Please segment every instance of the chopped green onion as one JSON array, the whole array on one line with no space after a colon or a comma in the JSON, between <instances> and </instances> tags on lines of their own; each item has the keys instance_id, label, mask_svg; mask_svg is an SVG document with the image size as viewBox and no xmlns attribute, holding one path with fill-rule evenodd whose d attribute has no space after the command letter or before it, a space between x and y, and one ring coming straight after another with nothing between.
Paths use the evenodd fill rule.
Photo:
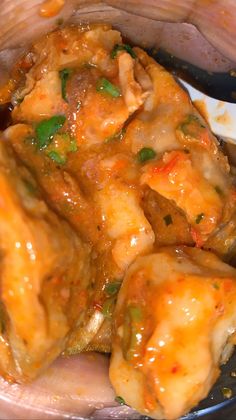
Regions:
<instances>
[{"instance_id":1,"label":"chopped green onion","mask_svg":"<svg viewBox=\"0 0 236 420\"><path fill-rule=\"evenodd\" d=\"M58 134L56 140L57 138L57 143L59 144L59 148L61 146L64 148L65 152L76 152L78 149L76 138L72 137L67 133L60 133L62 134ZM62 142L60 141L61 139L62 141Z\"/></svg>"},{"instance_id":2,"label":"chopped green onion","mask_svg":"<svg viewBox=\"0 0 236 420\"><path fill-rule=\"evenodd\" d=\"M225 399L226 398L228 399L231 398L233 393L232 391L233 390L227 387L223 387L222 389L222 393Z\"/></svg>"},{"instance_id":3,"label":"chopped green onion","mask_svg":"<svg viewBox=\"0 0 236 420\"><path fill-rule=\"evenodd\" d=\"M142 336L142 325L143 315L142 308L136 305L129 305L126 310L124 319L123 330L122 349L124 357L127 361L130 361L140 353L140 344L141 346L140 336Z\"/></svg>"},{"instance_id":4,"label":"chopped green onion","mask_svg":"<svg viewBox=\"0 0 236 420\"><path fill-rule=\"evenodd\" d=\"M121 405L125 405L126 404L124 399L120 396L116 396L115 401Z\"/></svg>"},{"instance_id":5,"label":"chopped green onion","mask_svg":"<svg viewBox=\"0 0 236 420\"><path fill-rule=\"evenodd\" d=\"M196 220L195 219L196 224L199 224L202 220L204 217L204 213L201 213L197 215Z\"/></svg>"},{"instance_id":6,"label":"chopped green onion","mask_svg":"<svg viewBox=\"0 0 236 420\"><path fill-rule=\"evenodd\" d=\"M59 74L61 81L61 91L62 97L67 103L68 101L66 95L66 85L69 78L73 70L66 68L60 71L59 70Z\"/></svg>"},{"instance_id":7,"label":"chopped green onion","mask_svg":"<svg viewBox=\"0 0 236 420\"><path fill-rule=\"evenodd\" d=\"M130 45L126 44L116 44L113 49L111 53L111 58L114 59L119 51L125 51L130 54L133 59L135 59L137 57L136 53L135 53Z\"/></svg>"},{"instance_id":8,"label":"chopped green onion","mask_svg":"<svg viewBox=\"0 0 236 420\"><path fill-rule=\"evenodd\" d=\"M131 319L133 322L141 322L142 318L143 318L141 308L137 306L136 306L133 305L128 307L128 311Z\"/></svg>"},{"instance_id":9,"label":"chopped green onion","mask_svg":"<svg viewBox=\"0 0 236 420\"><path fill-rule=\"evenodd\" d=\"M217 291L218 289L219 291L220 287L218 283L214 283L213 286Z\"/></svg>"},{"instance_id":10,"label":"chopped green onion","mask_svg":"<svg viewBox=\"0 0 236 420\"><path fill-rule=\"evenodd\" d=\"M122 141L126 132L126 128L122 128L120 131L109 137L105 139L105 143L108 143L115 140Z\"/></svg>"},{"instance_id":11,"label":"chopped green onion","mask_svg":"<svg viewBox=\"0 0 236 420\"><path fill-rule=\"evenodd\" d=\"M139 151L137 155L139 162L143 163L144 162L148 160L152 159L156 157L156 152L151 148L145 147L140 150Z\"/></svg>"},{"instance_id":12,"label":"chopped green onion","mask_svg":"<svg viewBox=\"0 0 236 420\"><path fill-rule=\"evenodd\" d=\"M47 154L48 157L52 160L61 165L65 164L66 162L66 157L63 156L58 153L57 151L53 150L48 153Z\"/></svg>"},{"instance_id":13,"label":"chopped green onion","mask_svg":"<svg viewBox=\"0 0 236 420\"><path fill-rule=\"evenodd\" d=\"M61 115L56 115L58 116L53 116L52 118L45 120L42 121L37 125L35 130L36 132L37 140L36 138L38 148L41 149L48 146L51 142L55 133L63 126L66 120L65 116Z\"/></svg>"},{"instance_id":14,"label":"chopped green onion","mask_svg":"<svg viewBox=\"0 0 236 420\"><path fill-rule=\"evenodd\" d=\"M165 222L166 226L170 226L168 225L173 224L172 216L169 214L167 214L167 215L163 217L163 218Z\"/></svg>"},{"instance_id":15,"label":"chopped green onion","mask_svg":"<svg viewBox=\"0 0 236 420\"><path fill-rule=\"evenodd\" d=\"M105 289L105 291L108 296L112 296L116 294L119 290L121 286L121 281L114 281L114 282L106 284Z\"/></svg>"},{"instance_id":16,"label":"chopped green onion","mask_svg":"<svg viewBox=\"0 0 236 420\"><path fill-rule=\"evenodd\" d=\"M105 318L111 318L112 316L114 306L115 302L115 301L114 297L112 297L108 299L104 302L102 310L102 314L103 314Z\"/></svg>"},{"instance_id":17,"label":"chopped green onion","mask_svg":"<svg viewBox=\"0 0 236 420\"><path fill-rule=\"evenodd\" d=\"M70 145L68 151L71 152L76 152L78 149L77 141L76 140L73 136L73 139L71 136L70 141Z\"/></svg>"},{"instance_id":18,"label":"chopped green onion","mask_svg":"<svg viewBox=\"0 0 236 420\"><path fill-rule=\"evenodd\" d=\"M113 97L117 98L118 97L120 96L120 90L117 86L113 85L110 81L104 78L101 78L97 80L96 90L100 92L105 92Z\"/></svg>"},{"instance_id":19,"label":"chopped green onion","mask_svg":"<svg viewBox=\"0 0 236 420\"><path fill-rule=\"evenodd\" d=\"M197 133L196 130L196 128L200 129L198 128L204 129L206 128L201 122L198 116L193 114L189 114L185 119L179 126L178 129L183 132L184 135L186 136L195 137Z\"/></svg>"}]
</instances>

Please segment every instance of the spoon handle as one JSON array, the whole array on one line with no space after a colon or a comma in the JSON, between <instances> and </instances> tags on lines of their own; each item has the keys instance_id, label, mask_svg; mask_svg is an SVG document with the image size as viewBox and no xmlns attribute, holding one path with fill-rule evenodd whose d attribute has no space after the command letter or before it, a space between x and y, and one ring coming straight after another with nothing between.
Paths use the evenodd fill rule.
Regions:
<instances>
[{"instance_id":1,"label":"spoon handle","mask_svg":"<svg viewBox=\"0 0 236 420\"><path fill-rule=\"evenodd\" d=\"M178 78L179 82L183 85L188 92L190 96L192 101L202 109L204 116L209 124L211 129L214 133L216 135L227 139L228 142L236 143L236 104L217 100L206 95L198 90L182 79Z\"/></svg>"}]
</instances>

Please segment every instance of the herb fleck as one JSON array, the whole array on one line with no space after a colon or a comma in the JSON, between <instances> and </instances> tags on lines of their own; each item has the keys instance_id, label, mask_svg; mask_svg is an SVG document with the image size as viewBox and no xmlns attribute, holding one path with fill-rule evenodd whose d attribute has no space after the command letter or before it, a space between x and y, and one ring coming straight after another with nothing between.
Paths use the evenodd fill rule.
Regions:
<instances>
[{"instance_id":1,"label":"herb fleck","mask_svg":"<svg viewBox=\"0 0 236 420\"><path fill-rule=\"evenodd\" d=\"M163 217L164 221L166 225L166 226L170 226L168 225L173 224L172 216L169 214L167 214L167 215Z\"/></svg>"},{"instance_id":2,"label":"herb fleck","mask_svg":"<svg viewBox=\"0 0 236 420\"><path fill-rule=\"evenodd\" d=\"M126 404L124 399L120 396L116 396L115 401L121 405L125 405Z\"/></svg>"},{"instance_id":3,"label":"herb fleck","mask_svg":"<svg viewBox=\"0 0 236 420\"><path fill-rule=\"evenodd\" d=\"M152 148L144 147L137 153L138 160L142 163L148 160L150 160L156 157L156 153Z\"/></svg>"},{"instance_id":4,"label":"herb fleck","mask_svg":"<svg viewBox=\"0 0 236 420\"><path fill-rule=\"evenodd\" d=\"M62 115L56 115L49 119L44 120L37 124L36 129L35 128L36 134L36 139L37 145L39 149L42 149L48 146L51 142L55 133L63 126L66 120L66 117Z\"/></svg>"},{"instance_id":5,"label":"herb fleck","mask_svg":"<svg viewBox=\"0 0 236 420\"><path fill-rule=\"evenodd\" d=\"M67 68L65 68L60 71L59 70L59 74L61 81L61 90L62 98L67 102L68 102L66 94L66 85L69 78L72 72L72 70Z\"/></svg>"},{"instance_id":6,"label":"herb fleck","mask_svg":"<svg viewBox=\"0 0 236 420\"><path fill-rule=\"evenodd\" d=\"M201 213L197 215L196 220L195 219L196 224L199 224L202 220L204 217L204 213Z\"/></svg>"},{"instance_id":7,"label":"herb fleck","mask_svg":"<svg viewBox=\"0 0 236 420\"><path fill-rule=\"evenodd\" d=\"M115 98L119 97L121 95L120 90L120 89L105 78L99 78L97 82L96 89L99 92L104 92Z\"/></svg>"},{"instance_id":8,"label":"herb fleck","mask_svg":"<svg viewBox=\"0 0 236 420\"><path fill-rule=\"evenodd\" d=\"M115 298L113 297L109 297L104 303L102 309L102 314L103 314L105 318L111 318L112 316L114 306L115 302Z\"/></svg>"},{"instance_id":9,"label":"herb fleck","mask_svg":"<svg viewBox=\"0 0 236 420\"><path fill-rule=\"evenodd\" d=\"M116 44L113 49L111 53L111 58L114 59L119 51L125 51L130 54L133 59L137 58L137 57L136 53L135 53L130 45L126 44Z\"/></svg>"},{"instance_id":10,"label":"herb fleck","mask_svg":"<svg viewBox=\"0 0 236 420\"><path fill-rule=\"evenodd\" d=\"M48 151L47 155L49 158L57 163L62 165L66 163L66 157L63 156L58 153L57 151L53 150L49 152Z\"/></svg>"},{"instance_id":11,"label":"herb fleck","mask_svg":"<svg viewBox=\"0 0 236 420\"><path fill-rule=\"evenodd\" d=\"M121 281L114 281L114 282L106 284L105 289L105 291L108 296L112 296L116 294L119 290L121 286Z\"/></svg>"}]
</instances>

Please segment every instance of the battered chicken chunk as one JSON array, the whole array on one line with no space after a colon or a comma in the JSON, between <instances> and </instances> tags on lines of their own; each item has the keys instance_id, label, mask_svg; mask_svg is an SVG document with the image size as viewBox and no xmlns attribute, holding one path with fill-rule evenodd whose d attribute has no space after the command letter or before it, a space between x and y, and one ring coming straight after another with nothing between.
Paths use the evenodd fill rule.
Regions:
<instances>
[{"instance_id":1,"label":"battered chicken chunk","mask_svg":"<svg viewBox=\"0 0 236 420\"><path fill-rule=\"evenodd\" d=\"M34 179L25 167L16 162L12 152L1 138L0 145L0 235L1 265L1 290L0 294L1 306L1 336L0 345L1 359L0 364L1 374L22 381L31 379L49 364L65 347L70 332L85 309L89 294L90 275L89 260L89 248L85 246L65 221L61 220L46 204Z\"/></svg>"},{"instance_id":2,"label":"battered chicken chunk","mask_svg":"<svg viewBox=\"0 0 236 420\"><path fill-rule=\"evenodd\" d=\"M138 258L129 268L120 291L115 313L115 332L110 369L110 378L117 394L122 396L127 403L142 413L157 419L175 419L187 412L207 395L220 373L221 356L226 344L232 340L231 349L233 345L233 334L236 329L236 270L220 261L216 256L211 253L194 248L182 247L166 247L154 254Z\"/></svg>"}]
</instances>

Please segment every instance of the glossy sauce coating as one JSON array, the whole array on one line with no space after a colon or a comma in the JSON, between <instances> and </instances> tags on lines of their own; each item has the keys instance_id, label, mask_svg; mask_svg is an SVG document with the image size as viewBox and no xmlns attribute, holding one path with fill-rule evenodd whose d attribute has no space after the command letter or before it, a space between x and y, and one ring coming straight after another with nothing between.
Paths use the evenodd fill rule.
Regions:
<instances>
[{"instance_id":1,"label":"glossy sauce coating","mask_svg":"<svg viewBox=\"0 0 236 420\"><path fill-rule=\"evenodd\" d=\"M110 369L110 378L116 390L128 404L135 407L141 412L155 418L175 419L187 411L201 399L206 396L219 374L219 363L222 350L231 334L235 331L236 325L235 309L236 289L236 271L224 264L212 254L193 248L178 248L166 248L155 254L140 258L129 268L120 292L116 308L115 323L115 336L113 344L113 354ZM137 388L135 393L130 391Z\"/></svg>"},{"instance_id":2,"label":"glossy sauce coating","mask_svg":"<svg viewBox=\"0 0 236 420\"><path fill-rule=\"evenodd\" d=\"M49 18L54 16L58 14L61 10L63 7L65 3L65 0L45 0L40 7L40 9L39 13L41 17Z\"/></svg>"},{"instance_id":3,"label":"glossy sauce coating","mask_svg":"<svg viewBox=\"0 0 236 420\"><path fill-rule=\"evenodd\" d=\"M235 192L228 162L219 149L217 141L187 95L170 74L140 49L123 43L120 33L106 25L95 25L82 28L68 27L52 32L33 45L30 52L15 66L13 82L7 85L7 93L11 92L14 109L12 113L13 124L4 131L3 136L29 171L39 189L46 206L54 211L54 216L66 222L76 238L80 239L87 252L86 257L78 260L79 268L72 262L69 266L77 280L70 289L63 288L61 299L67 301L66 306L59 300L59 313L66 317L66 327L61 333L62 323L55 327L49 354L39 356L45 363L55 356L58 348L57 333L60 338L60 350L67 354L77 353L87 349L110 351L113 314L116 307L116 335L112 351L111 378L117 394L123 393L128 403L142 412L158 417L164 413L167 418L174 418L185 412L205 396L218 374L219 355L225 342L224 328L220 329L219 346L210 343L209 338L219 319L235 324L231 311L222 319L222 304L230 308L231 288L234 294L234 270L220 263L217 258L196 248L206 247L218 251L222 240L225 256L233 249L220 229L228 225L234 241ZM41 272L41 259L37 257L35 270L37 275L34 299L41 293L53 300L60 290L61 278L56 276L50 287ZM191 372L186 354L192 351L192 339L200 334L198 359L192 361L197 365L201 357L205 369ZM53 264L60 272L64 267L60 245ZM219 267L222 276L205 265L204 258ZM160 246L172 244L173 248L154 255ZM53 248L54 234L47 234L48 246ZM30 369L23 364L20 376L25 377ZM11 299L5 298L7 311L12 312ZM24 302L19 289L15 296L23 307ZM125 383L127 372L131 379L131 387ZM21 256L27 268L28 264L27 253ZM36 343L45 342L44 331ZM24 332L20 325L19 336L24 340ZM181 243L195 248L177 248ZM20 352L22 360L26 352L23 346ZM6 100L6 91L2 91L2 101ZM18 250L13 250L12 259L16 258ZM16 344L11 341L11 348L14 353ZM214 288L215 281L219 287L222 293ZM118 292L125 276L125 284ZM172 394L173 405L168 404ZM176 393L176 383L181 391ZM27 329L26 320L21 323Z\"/></svg>"}]
</instances>

